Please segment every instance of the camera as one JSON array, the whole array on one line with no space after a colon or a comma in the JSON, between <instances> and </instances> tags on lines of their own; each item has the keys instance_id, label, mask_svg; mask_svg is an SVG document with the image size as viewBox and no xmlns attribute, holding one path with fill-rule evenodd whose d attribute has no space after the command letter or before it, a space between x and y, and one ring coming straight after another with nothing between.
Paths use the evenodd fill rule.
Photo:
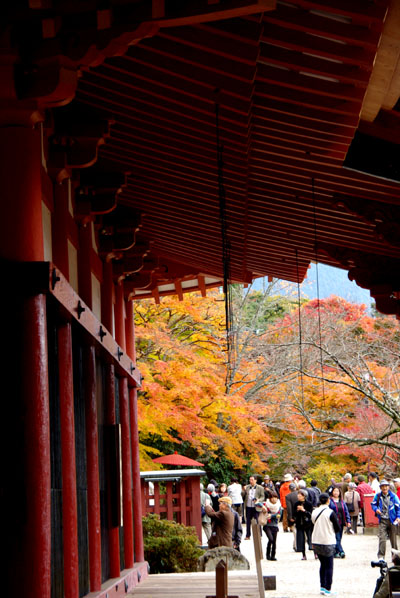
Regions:
<instances>
[{"instance_id":1,"label":"camera","mask_svg":"<svg viewBox=\"0 0 400 598\"><path fill-rule=\"evenodd\" d=\"M382 559L381 559L377 561L371 561L371 567L376 568L374 567L378 567L382 570L387 568L387 562Z\"/></svg>"}]
</instances>

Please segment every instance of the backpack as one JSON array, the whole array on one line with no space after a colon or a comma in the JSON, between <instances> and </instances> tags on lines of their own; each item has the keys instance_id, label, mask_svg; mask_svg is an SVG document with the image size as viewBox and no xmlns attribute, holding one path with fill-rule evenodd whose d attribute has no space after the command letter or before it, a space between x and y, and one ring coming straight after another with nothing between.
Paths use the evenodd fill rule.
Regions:
<instances>
[{"instance_id":1,"label":"backpack","mask_svg":"<svg viewBox=\"0 0 400 598\"><path fill-rule=\"evenodd\" d=\"M345 503L349 512L349 514L353 513L355 511L354 500L354 490L352 493L352 500L349 504L348 502Z\"/></svg>"}]
</instances>

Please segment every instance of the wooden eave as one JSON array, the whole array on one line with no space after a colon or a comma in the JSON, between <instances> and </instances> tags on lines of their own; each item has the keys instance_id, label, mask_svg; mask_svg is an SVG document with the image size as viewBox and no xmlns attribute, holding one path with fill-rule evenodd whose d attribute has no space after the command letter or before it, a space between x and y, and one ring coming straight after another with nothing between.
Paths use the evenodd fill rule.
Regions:
<instances>
[{"instance_id":1,"label":"wooden eave","mask_svg":"<svg viewBox=\"0 0 400 598\"><path fill-rule=\"evenodd\" d=\"M163 3L153 2L149 15L145 2L137 2L138 20L146 24L143 35L117 37L126 14L126 30L134 15L133 4L112 1L114 23L103 13L97 15L97 25L105 28L90 34L105 45L101 59L81 61L80 77L73 106L89 109L91 113L111 124L98 150L99 161L109 170L127 174L125 184L118 191L117 204L140 213L140 234L158 260L166 258L182 265L183 276L171 277L170 282L211 275L219 285L223 275L216 136L216 108L218 104L220 140L223 148L223 179L226 198L227 233L230 245L230 280L247 282L256 276L267 275L294 281L303 280L311 259L348 269L342 250L362 255L369 252L381 259L400 259L400 248L387 224L393 222L392 210L400 205L400 183L349 169L343 165L357 130L390 138L390 131L400 125L395 101L399 80L396 60L400 42L391 46L390 60L385 60L387 46L395 36L399 12L398 3L387 0L295 0L284 2L221 1L220 10L203 1L197 14L157 14ZM130 290L137 280L139 294L129 290L130 297L163 295L158 290L169 279L158 265L150 271L126 278ZM59 47L57 35L53 41L47 40L40 52ZM385 91L378 95L380 68L385 72ZM71 19L74 8L63 2L64 17ZM118 53L113 46L113 34L122 44ZM382 205L381 214L376 216L376 205ZM124 227L123 215L115 227ZM96 216L100 230L103 216Z\"/></svg>"}]
</instances>

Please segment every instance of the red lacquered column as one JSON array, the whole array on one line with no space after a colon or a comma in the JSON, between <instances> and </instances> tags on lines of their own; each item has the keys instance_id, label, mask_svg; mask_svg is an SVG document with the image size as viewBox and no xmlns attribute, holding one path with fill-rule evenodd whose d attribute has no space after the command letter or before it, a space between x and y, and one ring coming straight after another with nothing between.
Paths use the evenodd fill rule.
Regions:
<instances>
[{"instance_id":1,"label":"red lacquered column","mask_svg":"<svg viewBox=\"0 0 400 598\"><path fill-rule=\"evenodd\" d=\"M64 598L79 598L79 575L78 552L76 475L74 407L72 353L71 323L61 323L58 332L58 352L59 374L60 408L61 436L62 462L62 497L64 564Z\"/></svg>"},{"instance_id":2,"label":"red lacquered column","mask_svg":"<svg viewBox=\"0 0 400 598\"><path fill-rule=\"evenodd\" d=\"M97 414L96 389L95 349L93 345L86 345L83 352L85 379L85 401L87 468L88 525L89 549L90 589L93 592L101 590L101 532L100 509L99 477L98 444Z\"/></svg>"},{"instance_id":3,"label":"red lacquered column","mask_svg":"<svg viewBox=\"0 0 400 598\"><path fill-rule=\"evenodd\" d=\"M4 284L2 302L8 348L2 358L5 377L8 373L11 387L7 401L13 403L3 407L2 428L2 446L10 452L2 457L12 462L2 468L3 475L10 477L2 479L1 502L8 507L3 514L2 540L9 564L2 579L6 591L27 594L32 598L51 598L51 483L48 369L47 346L46 300L43 295L21 297L2 275ZM31 126L18 126L0 127L0 177L1 189L0 204L2 208L0 244L0 258L14 261L43 261L41 164L40 133Z\"/></svg>"},{"instance_id":4,"label":"red lacquered column","mask_svg":"<svg viewBox=\"0 0 400 598\"><path fill-rule=\"evenodd\" d=\"M116 422L115 385L115 379L114 366L108 363L105 365L106 375L106 424L115 426ZM110 563L110 577L118 577L120 573L119 527L110 525L109 530L109 541ZM110 509L111 499L116 497L111 497L111 493L119 493L119 488L111 487L110 482L112 480L107 480L109 491L109 507ZM118 463L113 465L118 468Z\"/></svg>"},{"instance_id":5,"label":"red lacquered column","mask_svg":"<svg viewBox=\"0 0 400 598\"><path fill-rule=\"evenodd\" d=\"M129 422L129 405L128 386L127 377L120 378L119 390L120 406L121 428L122 467L123 497L123 512L124 544L125 567L129 568L133 567L134 560L133 549L133 522L132 499L131 452Z\"/></svg>"},{"instance_id":6,"label":"red lacquered column","mask_svg":"<svg viewBox=\"0 0 400 598\"><path fill-rule=\"evenodd\" d=\"M26 495L27 512L18 514L26 519L25 538L19 538L21 550L19 567L22 577L19 581L21 590L28 589L30 598L50 598L51 586L51 491L49 404L46 306L46 296L40 295L26 299L21 316L24 328L23 333L23 378L22 387L25 429L24 436L26 467L24 483Z\"/></svg>"},{"instance_id":7,"label":"red lacquered column","mask_svg":"<svg viewBox=\"0 0 400 598\"><path fill-rule=\"evenodd\" d=\"M137 390L133 387L129 389L130 407L131 434L132 456L133 492L134 537L135 562L144 562L143 528L142 523L141 490L140 475L139 446L138 421L137 400Z\"/></svg>"}]
</instances>

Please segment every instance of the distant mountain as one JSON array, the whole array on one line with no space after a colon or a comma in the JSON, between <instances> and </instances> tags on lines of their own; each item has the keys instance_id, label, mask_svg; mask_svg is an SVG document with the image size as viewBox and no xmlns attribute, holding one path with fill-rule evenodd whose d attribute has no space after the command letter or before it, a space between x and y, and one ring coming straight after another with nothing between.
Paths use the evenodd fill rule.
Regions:
<instances>
[{"instance_id":1,"label":"distant mountain","mask_svg":"<svg viewBox=\"0 0 400 598\"><path fill-rule=\"evenodd\" d=\"M373 301L368 291L359 287L356 283L349 280L347 271L321 264L318 264L318 286L317 283L317 265L312 263L307 273L307 277L300 286L301 297L306 297L310 299L319 297L321 299L334 295L341 297L352 303L365 304L369 310ZM259 279L252 284L254 289L263 289L263 279ZM292 284L291 287L291 294L297 294L297 285ZM320 289L318 294L317 285Z\"/></svg>"},{"instance_id":2,"label":"distant mountain","mask_svg":"<svg viewBox=\"0 0 400 598\"><path fill-rule=\"evenodd\" d=\"M373 300L370 295L369 291L360 287L354 282L349 280L347 271L318 263L319 298L323 299L331 295L335 295L343 298L352 303L364 304L369 308ZM307 277L301 286L301 290L302 294L310 298L315 298L318 296L317 289L317 265L311 264Z\"/></svg>"}]
</instances>

